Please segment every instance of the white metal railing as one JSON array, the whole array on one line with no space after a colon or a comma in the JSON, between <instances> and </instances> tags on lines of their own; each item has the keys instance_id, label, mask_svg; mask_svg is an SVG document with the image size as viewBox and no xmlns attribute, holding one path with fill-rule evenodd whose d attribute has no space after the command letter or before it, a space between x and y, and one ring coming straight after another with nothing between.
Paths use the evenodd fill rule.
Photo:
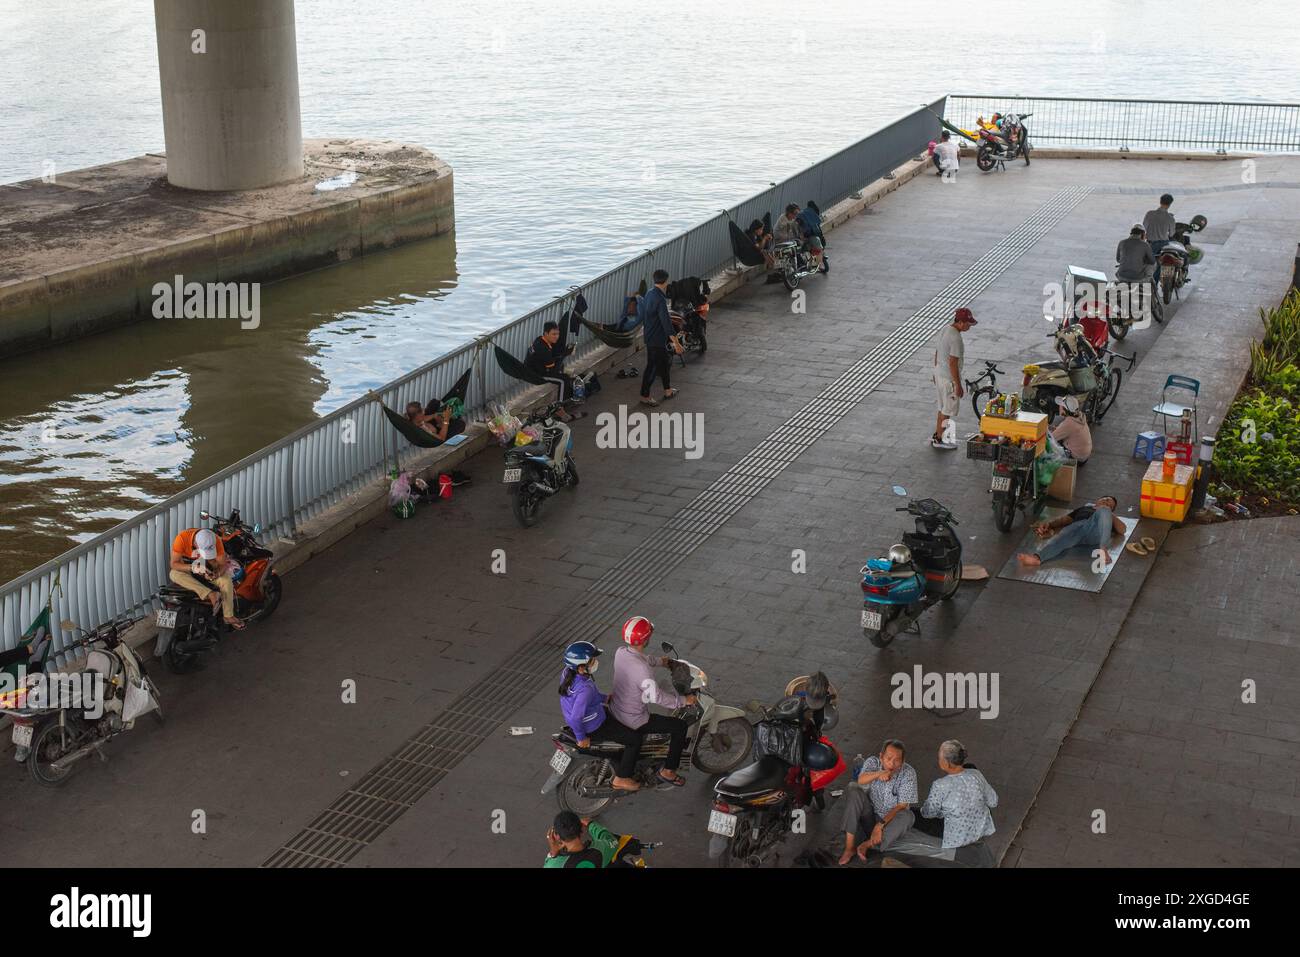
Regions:
<instances>
[{"instance_id":1,"label":"white metal railing","mask_svg":"<svg viewBox=\"0 0 1300 957\"><path fill-rule=\"evenodd\" d=\"M1300 104L1177 100L1094 99L953 94L947 98L945 118L962 129L972 129L979 115L989 118L993 112L1033 114L1026 122L1031 144L1129 151L1134 149L1227 152L1272 152L1300 150Z\"/></svg>"},{"instance_id":2,"label":"white metal railing","mask_svg":"<svg viewBox=\"0 0 1300 957\"><path fill-rule=\"evenodd\" d=\"M55 651L61 653L70 639L56 624L66 617L85 627L125 614L139 614L152 607L157 588L166 580L171 538L180 530L198 525L200 509L224 515L237 506L248 521L261 523L266 539L292 535L299 524L315 517L381 477L414 449L389 424L373 397L365 395L10 582L0 587L0 650L12 649L49 599L56 578L61 588L53 597ZM794 201L802 204L811 199L826 209L924 150L939 128L934 113L943 114L943 99L908 114L800 172L608 272L581 287L595 321L615 320L626 295L659 267L676 276L711 276L734 261L727 224L730 217L743 226ZM491 343L521 358L547 319L559 321L572 296L567 294L381 387L375 393L390 409L446 393L470 364L475 365L466 405L468 418L481 418L489 402L510 402L528 387L506 376L491 357ZM590 334L578 334L575 358L582 358L600 344Z\"/></svg>"}]
</instances>

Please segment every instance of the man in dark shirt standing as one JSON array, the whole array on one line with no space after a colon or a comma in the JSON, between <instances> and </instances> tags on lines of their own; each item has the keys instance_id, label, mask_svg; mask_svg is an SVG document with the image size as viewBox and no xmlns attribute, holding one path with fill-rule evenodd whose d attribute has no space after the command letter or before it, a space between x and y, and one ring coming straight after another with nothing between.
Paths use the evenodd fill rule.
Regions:
<instances>
[{"instance_id":1,"label":"man in dark shirt standing","mask_svg":"<svg viewBox=\"0 0 1300 957\"><path fill-rule=\"evenodd\" d=\"M562 371L564 358L573 351L573 347L564 347L559 344L560 332L558 324L552 320L544 324L543 334L534 341L527 354L525 361L525 366L547 381L556 383L558 387L558 401L563 402L569 399L573 393L573 382L571 377ZM562 413L559 418L564 419L566 415Z\"/></svg>"},{"instance_id":2,"label":"man in dark shirt standing","mask_svg":"<svg viewBox=\"0 0 1300 957\"><path fill-rule=\"evenodd\" d=\"M676 353L676 340L669 310L667 291L669 276L667 271L660 269L653 273L654 284L639 303L639 318L643 326L643 332L647 355L646 366L642 382L640 403L653 406L660 404L650 397L650 389L657 375L662 379L665 399L671 399L677 394L677 390L670 387L670 369L671 355Z\"/></svg>"}]
</instances>

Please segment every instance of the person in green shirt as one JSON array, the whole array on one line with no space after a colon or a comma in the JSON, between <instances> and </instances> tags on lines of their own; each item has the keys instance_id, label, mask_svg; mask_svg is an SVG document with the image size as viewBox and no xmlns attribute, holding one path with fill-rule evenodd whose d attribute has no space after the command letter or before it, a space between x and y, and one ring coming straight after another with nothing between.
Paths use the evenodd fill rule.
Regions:
<instances>
[{"instance_id":1,"label":"person in green shirt","mask_svg":"<svg viewBox=\"0 0 1300 957\"><path fill-rule=\"evenodd\" d=\"M619 847L620 837L599 824L578 816L570 811L561 811L556 817L546 836L549 852L543 864L544 868L601 868L609 866ZM584 829L590 840L589 846L584 840Z\"/></svg>"}]
</instances>

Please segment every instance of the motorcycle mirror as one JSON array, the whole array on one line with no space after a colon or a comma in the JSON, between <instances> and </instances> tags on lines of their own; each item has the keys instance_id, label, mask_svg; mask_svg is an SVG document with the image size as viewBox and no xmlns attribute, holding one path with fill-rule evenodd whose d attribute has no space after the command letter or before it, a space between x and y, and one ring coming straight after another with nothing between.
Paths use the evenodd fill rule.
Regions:
<instances>
[{"instance_id":1,"label":"motorcycle mirror","mask_svg":"<svg viewBox=\"0 0 1300 957\"><path fill-rule=\"evenodd\" d=\"M904 487L898 485L894 485L892 488L893 493L897 496L905 497L908 493Z\"/></svg>"},{"instance_id":2,"label":"motorcycle mirror","mask_svg":"<svg viewBox=\"0 0 1300 957\"><path fill-rule=\"evenodd\" d=\"M210 518L210 514L205 510L200 510L199 516L201 520L207 520Z\"/></svg>"},{"instance_id":3,"label":"motorcycle mirror","mask_svg":"<svg viewBox=\"0 0 1300 957\"><path fill-rule=\"evenodd\" d=\"M260 534L261 528L260 523L255 523L253 527L253 535L257 535Z\"/></svg>"},{"instance_id":4,"label":"motorcycle mirror","mask_svg":"<svg viewBox=\"0 0 1300 957\"><path fill-rule=\"evenodd\" d=\"M677 656L674 646L669 642L665 641L661 643L661 649L674 658Z\"/></svg>"}]
</instances>

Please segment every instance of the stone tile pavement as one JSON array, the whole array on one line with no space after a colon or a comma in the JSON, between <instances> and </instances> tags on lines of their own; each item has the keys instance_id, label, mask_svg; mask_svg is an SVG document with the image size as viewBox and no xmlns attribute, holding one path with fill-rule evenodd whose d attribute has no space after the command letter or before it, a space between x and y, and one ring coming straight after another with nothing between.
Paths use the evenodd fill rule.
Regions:
<instances>
[{"instance_id":1,"label":"stone tile pavement","mask_svg":"<svg viewBox=\"0 0 1300 957\"><path fill-rule=\"evenodd\" d=\"M143 727L110 745L111 763L90 767L60 792L39 791L13 767L0 776L0 823L12 863L257 865L467 687L504 664L614 565L1027 217L1067 186L1150 186L1151 197L1180 185L1232 187L1240 176L1231 164L1055 160L986 176L965 168L954 184L922 176L831 234L835 271L806 282L807 313L795 316L783 288L751 284L714 307L709 356L673 373L683 393L666 411L702 412L706 423L705 455L688 461L680 450L597 450L590 418L574 429L583 485L549 502L536 529L518 529L499 481L500 458L491 450L468 463L476 483L407 522L385 516L286 577L286 600L272 621L230 641L201 675L160 677L170 720L164 728ZM932 753L944 737L959 736L1002 795L995 848L1005 851L1031 806L1140 592L1150 564L1121 566L1100 596L1000 581L963 588L953 603L926 613L922 634L877 652L860 635L858 569L865 558L888 547L902 528L891 486L938 497L958 515L969 561L997 568L1020 537L992 528L985 467L927 447L934 414L922 347L653 588L635 607L708 672L722 701L772 700L789 677L821 666L843 690L844 714L834 739L851 755L892 734L906 739L925 788L937 774ZM1142 362L1098 436L1098 454L1082 478L1081 495L1127 492L1134 508L1141 467L1126 455L1166 367L1201 371L1209 408L1221 408L1236 386L1217 365L1244 357L1255 308L1278 299L1295 249L1298 191L1260 188L1199 194L1190 206L1224 229L1170 323L1129 337ZM560 722L550 682L504 724L534 726L537 735L515 738L494 727L461 763L352 859L353 866L535 866L555 801L539 794L551 748L544 736ZM1116 241L1152 202L1099 187L970 303L982 321L968 337L968 370L982 357L1002 359L1009 372L1043 352L1042 287L1071 263L1106 266ZM638 796L609 811L609 824L669 843L657 860L668 867L703 864L709 781L697 772L681 792ZM920 663L927 671L998 672L1001 711L995 720L892 709L889 678ZM635 402L635 386L611 377L590 412ZM1300 179L1296 160L1261 160L1260 181ZM358 703L342 704L340 687L349 677L358 683ZM490 573L491 554L506 551L507 575ZM791 573L793 549L807 553L807 573ZM193 810L206 811L207 833L190 830ZM1145 523L1138 533L1164 535L1162 523ZM1009 861L1035 863L1017 844ZM505 812L505 833L491 827L497 809Z\"/></svg>"}]
</instances>

